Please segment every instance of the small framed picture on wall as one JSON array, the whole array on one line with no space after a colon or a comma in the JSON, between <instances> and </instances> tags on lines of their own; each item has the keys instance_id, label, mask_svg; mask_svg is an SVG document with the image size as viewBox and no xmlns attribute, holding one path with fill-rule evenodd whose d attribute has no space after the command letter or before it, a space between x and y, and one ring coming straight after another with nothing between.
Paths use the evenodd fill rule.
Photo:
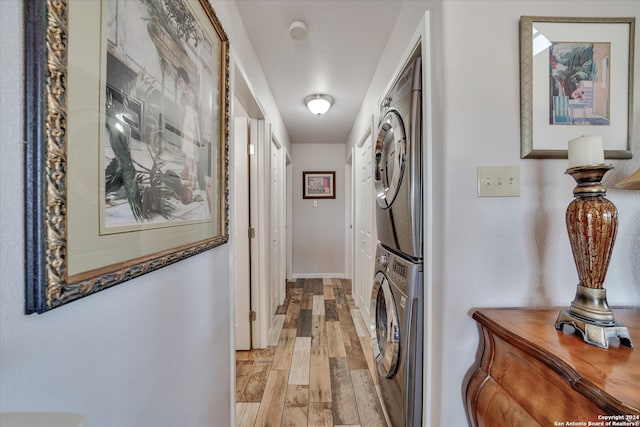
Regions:
<instances>
[{"instance_id":1,"label":"small framed picture on wall","mask_svg":"<svg viewBox=\"0 0 640 427\"><path fill-rule=\"evenodd\" d=\"M335 171L303 171L303 199L336 199L335 190Z\"/></svg>"}]
</instances>

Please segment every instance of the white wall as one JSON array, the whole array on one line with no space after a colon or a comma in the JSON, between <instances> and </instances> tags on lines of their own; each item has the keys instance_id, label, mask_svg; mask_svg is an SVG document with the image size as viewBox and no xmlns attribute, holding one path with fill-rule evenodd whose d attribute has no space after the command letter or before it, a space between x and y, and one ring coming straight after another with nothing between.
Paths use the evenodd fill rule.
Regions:
<instances>
[{"instance_id":1,"label":"white wall","mask_svg":"<svg viewBox=\"0 0 640 427\"><path fill-rule=\"evenodd\" d=\"M0 7L0 131L2 143L0 166L0 340L0 411L64 411L84 414L90 427L133 426L227 426L232 424L231 409L233 402L231 386L234 369L232 361L230 260L229 245L219 247L41 315L24 316L24 215L30 214L24 211L23 128L23 33L21 0L0 0ZM231 70L235 64L244 69L251 88L259 99L279 140L288 146L287 134L233 1L212 2L232 44Z\"/></svg>"},{"instance_id":2,"label":"white wall","mask_svg":"<svg viewBox=\"0 0 640 427\"><path fill-rule=\"evenodd\" d=\"M89 426L142 426L213 425L214 421L226 426L230 424L231 382L228 244L41 315L24 316L24 239L23 176L23 35L21 0L3 0L0 4L1 58L0 115L3 152L0 165L1 200L0 339L0 411L66 411L83 414Z\"/></svg>"},{"instance_id":3,"label":"white wall","mask_svg":"<svg viewBox=\"0 0 640 427\"><path fill-rule=\"evenodd\" d=\"M602 2L596 1L416 1L405 3L377 70L347 145L347 154L371 114L375 114L377 104L396 68L388 63L399 60L425 9L432 9L432 85L434 161L443 163L434 179L434 191L443 204L434 211L433 231L442 233L441 242L436 236L434 293L437 324L434 331L435 363L428 379L435 380L434 401L428 425L467 425L463 402L463 377L474 361L478 340L477 328L468 313L471 308L481 306L530 306L549 305L568 306L574 296L577 277L564 222L565 209L572 198L573 180L565 174L567 160L520 160L518 21L521 15L564 16L640 16L640 3L635 0ZM640 167L640 134L636 126L633 145L635 157L632 161L611 161L617 167L605 179L609 199L617 205L620 217L618 235L605 285L610 305L640 305L640 192L616 190L611 187L625 175ZM521 197L479 199L476 195L476 169L477 165L519 165L521 173ZM640 121L640 68L636 60L634 106L636 124ZM640 33L636 28L635 57L640 57Z\"/></svg>"},{"instance_id":4,"label":"white wall","mask_svg":"<svg viewBox=\"0 0 640 427\"><path fill-rule=\"evenodd\" d=\"M345 196L344 185L345 175L344 144L292 144L293 185L292 204L292 274L293 278L308 277L344 277L345 267ZM303 171L336 171L336 199L302 199L302 176ZM317 207L313 206L317 201Z\"/></svg>"},{"instance_id":5,"label":"white wall","mask_svg":"<svg viewBox=\"0 0 640 427\"><path fill-rule=\"evenodd\" d=\"M239 14L235 1L223 0L209 0L213 6L217 15L220 19L229 38L233 63L239 67L245 77L249 89L256 99L260 109L265 114L265 122L271 125L271 130L281 144L290 150L290 143L288 134L266 80L262 69L246 31L242 20Z\"/></svg>"},{"instance_id":6,"label":"white wall","mask_svg":"<svg viewBox=\"0 0 640 427\"><path fill-rule=\"evenodd\" d=\"M519 160L519 86L518 19L522 15L561 16L640 16L640 5L637 1L603 2L558 1L554 2L444 2L445 41L442 47L447 73L444 83L445 107L446 180L445 185L447 225L443 331L443 377L461 385L465 367L471 365L477 341L477 331L467 312L473 306L508 306L569 305L573 298L578 280L564 221L566 207L572 199L573 179L564 174L567 160ZM608 198L617 205L620 216L618 235L605 285L610 304L640 305L640 193L611 189L613 174L607 178ZM509 199L480 199L476 197L476 166L482 164L520 165L521 171L521 197ZM442 390L453 398L443 400L444 419L462 422L460 387L448 387ZM636 133L633 150L636 158L631 162L611 161L620 169L640 166L640 147ZM640 91L636 83L634 111L640 113ZM640 82L640 68L636 62L635 81ZM636 59L640 40L636 36Z\"/></svg>"}]
</instances>

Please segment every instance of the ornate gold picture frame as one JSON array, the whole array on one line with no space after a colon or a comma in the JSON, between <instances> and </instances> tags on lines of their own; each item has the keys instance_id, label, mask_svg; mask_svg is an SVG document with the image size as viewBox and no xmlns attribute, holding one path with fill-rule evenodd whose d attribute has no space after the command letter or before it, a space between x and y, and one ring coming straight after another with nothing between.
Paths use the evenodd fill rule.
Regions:
<instances>
[{"instance_id":1,"label":"ornate gold picture frame","mask_svg":"<svg viewBox=\"0 0 640 427\"><path fill-rule=\"evenodd\" d=\"M26 313L44 312L228 242L228 211L229 46L227 37L208 0L106 0L89 2L80 0L25 0L26 149L25 154L26 256Z\"/></svg>"}]
</instances>

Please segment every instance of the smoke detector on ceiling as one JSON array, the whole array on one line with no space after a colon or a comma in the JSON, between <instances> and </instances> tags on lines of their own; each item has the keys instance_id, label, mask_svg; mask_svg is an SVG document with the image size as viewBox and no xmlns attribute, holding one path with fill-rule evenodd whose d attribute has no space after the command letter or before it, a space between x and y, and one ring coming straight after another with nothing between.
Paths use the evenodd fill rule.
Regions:
<instances>
[{"instance_id":1,"label":"smoke detector on ceiling","mask_svg":"<svg viewBox=\"0 0 640 427\"><path fill-rule=\"evenodd\" d=\"M295 21L290 24L289 29L289 37L295 41L301 41L305 40L308 32L307 27L304 22L300 21Z\"/></svg>"}]
</instances>

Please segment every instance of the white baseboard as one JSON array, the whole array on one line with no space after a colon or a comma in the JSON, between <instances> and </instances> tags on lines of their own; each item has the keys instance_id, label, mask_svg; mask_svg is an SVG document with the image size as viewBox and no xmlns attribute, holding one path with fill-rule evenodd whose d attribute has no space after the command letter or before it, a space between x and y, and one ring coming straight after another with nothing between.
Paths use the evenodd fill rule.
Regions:
<instances>
[{"instance_id":1,"label":"white baseboard","mask_svg":"<svg viewBox=\"0 0 640 427\"><path fill-rule=\"evenodd\" d=\"M319 279L332 278L336 278L345 279L345 273L292 273L291 280L302 279L313 279L317 278Z\"/></svg>"}]
</instances>

